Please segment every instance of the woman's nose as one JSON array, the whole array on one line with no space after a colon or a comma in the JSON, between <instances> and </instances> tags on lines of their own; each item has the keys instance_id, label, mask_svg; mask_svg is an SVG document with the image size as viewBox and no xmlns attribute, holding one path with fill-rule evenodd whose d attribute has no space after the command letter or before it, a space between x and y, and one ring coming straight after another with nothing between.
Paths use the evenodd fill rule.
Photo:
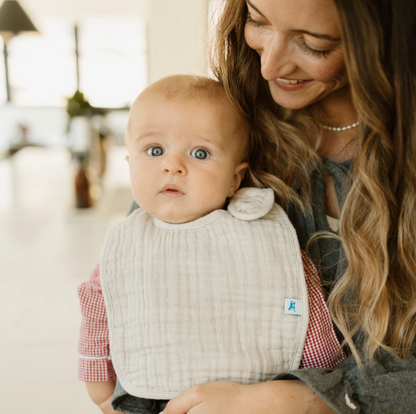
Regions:
<instances>
[{"instance_id":1,"label":"woman's nose","mask_svg":"<svg viewBox=\"0 0 416 414\"><path fill-rule=\"evenodd\" d=\"M261 55L261 71L263 78L269 81L277 78L278 77L282 77L292 74L296 69L296 64L292 56L293 52L288 42L284 39L278 39L276 36L264 43Z\"/></svg>"},{"instance_id":2,"label":"woman's nose","mask_svg":"<svg viewBox=\"0 0 416 414\"><path fill-rule=\"evenodd\" d=\"M166 158L166 162L165 163L162 167L162 173L165 174L169 174L173 175L177 174L181 176L185 176L187 174L187 170L185 164L181 156L175 155L171 155Z\"/></svg>"}]
</instances>

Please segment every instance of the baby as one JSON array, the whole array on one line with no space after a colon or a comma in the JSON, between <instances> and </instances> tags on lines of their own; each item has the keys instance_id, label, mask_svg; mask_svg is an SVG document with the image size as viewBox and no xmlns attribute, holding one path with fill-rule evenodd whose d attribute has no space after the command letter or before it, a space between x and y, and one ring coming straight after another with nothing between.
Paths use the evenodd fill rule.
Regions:
<instances>
[{"instance_id":1,"label":"baby","mask_svg":"<svg viewBox=\"0 0 416 414\"><path fill-rule=\"evenodd\" d=\"M140 94L131 109L126 135L132 194L140 207L108 233L103 249L99 274L97 269L92 280L79 288L83 317L80 347L80 379L87 381L91 397L106 412L114 386L113 366L118 380L112 400L113 408L124 413L159 414L167 401L192 386L203 382L227 380L248 384L271 380L278 371L300 367L333 367L343 359L320 287L317 272L300 249L295 231L281 207L275 203L272 189L245 188L238 190L248 167L249 130L247 120L230 102L220 84L210 78L191 76L174 76L157 81Z\"/></svg>"}]
</instances>

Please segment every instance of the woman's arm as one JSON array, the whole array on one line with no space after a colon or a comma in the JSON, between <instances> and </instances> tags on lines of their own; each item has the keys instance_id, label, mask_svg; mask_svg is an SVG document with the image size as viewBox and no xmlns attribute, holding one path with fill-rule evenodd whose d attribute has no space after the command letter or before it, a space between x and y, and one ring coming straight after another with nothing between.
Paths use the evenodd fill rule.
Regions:
<instances>
[{"instance_id":1,"label":"woman's arm","mask_svg":"<svg viewBox=\"0 0 416 414\"><path fill-rule=\"evenodd\" d=\"M318 368L303 369L279 374L274 381L253 385L242 385L231 382L218 382L199 385L191 388L172 400L162 414L293 414L335 413L342 414L414 414L416 410L416 351L410 357L404 360L386 353L381 353L361 371L354 359L350 357L333 370Z\"/></svg>"},{"instance_id":2,"label":"woman's arm","mask_svg":"<svg viewBox=\"0 0 416 414\"><path fill-rule=\"evenodd\" d=\"M337 413L330 407L309 387L303 381L296 380L292 381L272 381L251 385L243 385L233 382L215 382L194 386L170 401L163 412L163 414L271 414L332 414Z\"/></svg>"},{"instance_id":3,"label":"woman's arm","mask_svg":"<svg viewBox=\"0 0 416 414\"><path fill-rule=\"evenodd\" d=\"M416 410L416 396L415 392L416 386L416 348L413 353L406 359L401 359L386 352L379 352L371 362L367 364L363 360L364 370L360 369L352 356L351 356L332 371L323 369L308 369L282 373L274 378L281 380L300 379L307 384L340 414L352 414L356 413L365 414L414 414Z\"/></svg>"}]
</instances>

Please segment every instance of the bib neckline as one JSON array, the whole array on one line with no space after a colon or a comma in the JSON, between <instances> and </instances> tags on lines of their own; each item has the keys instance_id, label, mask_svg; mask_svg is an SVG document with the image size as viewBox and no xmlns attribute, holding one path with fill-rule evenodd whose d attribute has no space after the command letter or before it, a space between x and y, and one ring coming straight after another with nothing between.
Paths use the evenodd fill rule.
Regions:
<instances>
[{"instance_id":1,"label":"bib neckline","mask_svg":"<svg viewBox=\"0 0 416 414\"><path fill-rule=\"evenodd\" d=\"M226 211L219 209L212 212L202 217L197 219L190 222L176 224L174 223L170 223L160 220L156 218L153 218L153 221L156 227L163 229L172 230L190 230L200 228L209 224L213 222L218 219L221 215L226 214Z\"/></svg>"}]
</instances>

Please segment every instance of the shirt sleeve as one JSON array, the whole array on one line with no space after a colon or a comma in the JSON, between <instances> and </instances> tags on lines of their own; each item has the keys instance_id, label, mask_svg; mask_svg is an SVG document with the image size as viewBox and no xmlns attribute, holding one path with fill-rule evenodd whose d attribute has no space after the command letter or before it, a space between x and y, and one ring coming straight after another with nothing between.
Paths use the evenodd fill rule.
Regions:
<instances>
[{"instance_id":1,"label":"shirt sleeve","mask_svg":"<svg viewBox=\"0 0 416 414\"><path fill-rule=\"evenodd\" d=\"M302 368L335 368L339 363L345 359L345 355L342 350L334 329L322 290L320 278L316 268L304 251L301 251L307 289L308 291L309 315L309 321L304 350L301 365Z\"/></svg>"},{"instance_id":2,"label":"shirt sleeve","mask_svg":"<svg viewBox=\"0 0 416 414\"><path fill-rule=\"evenodd\" d=\"M107 317L100 280L99 265L97 265L93 271L89 281L81 284L78 289L78 294L81 307L82 318L79 343L79 359L78 376L81 381L91 382L100 381L111 381L116 379L116 375L111 360L109 344L109 334Z\"/></svg>"}]
</instances>

